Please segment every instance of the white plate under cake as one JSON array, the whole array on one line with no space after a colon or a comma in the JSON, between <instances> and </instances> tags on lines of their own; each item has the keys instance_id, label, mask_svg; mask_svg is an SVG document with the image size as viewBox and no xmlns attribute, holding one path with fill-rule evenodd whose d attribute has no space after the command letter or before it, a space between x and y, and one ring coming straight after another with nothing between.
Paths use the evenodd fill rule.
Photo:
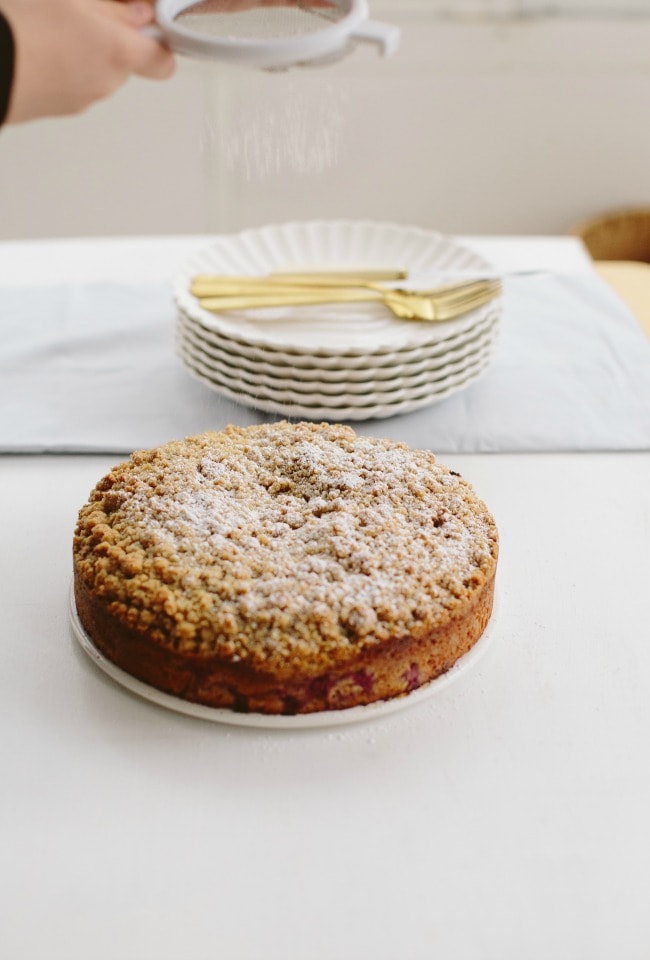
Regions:
<instances>
[{"instance_id":1,"label":"white plate under cake","mask_svg":"<svg viewBox=\"0 0 650 960\"><path fill-rule=\"evenodd\" d=\"M214 708L267 715L292 715L336 711L402 697L447 672L480 639L491 615L499 539L493 517L465 479L437 462L433 454L391 441L362 436L341 425L280 422L199 435L134 454L100 481L81 510L74 540L74 591L78 621L101 654L127 674L173 697Z\"/></svg>"}]
</instances>

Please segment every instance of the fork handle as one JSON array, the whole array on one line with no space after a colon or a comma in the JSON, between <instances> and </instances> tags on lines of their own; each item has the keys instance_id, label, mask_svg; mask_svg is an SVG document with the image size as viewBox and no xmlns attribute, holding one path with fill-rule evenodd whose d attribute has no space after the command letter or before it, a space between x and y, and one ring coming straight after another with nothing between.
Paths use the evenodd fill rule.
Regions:
<instances>
[{"instance_id":1,"label":"fork handle","mask_svg":"<svg viewBox=\"0 0 650 960\"><path fill-rule=\"evenodd\" d=\"M199 299L200 305L209 312L216 312L286 306L304 306L324 304L361 302L383 302L385 298L380 291L369 289L344 289L318 290L287 292L250 294L234 296L203 297Z\"/></svg>"}]
</instances>

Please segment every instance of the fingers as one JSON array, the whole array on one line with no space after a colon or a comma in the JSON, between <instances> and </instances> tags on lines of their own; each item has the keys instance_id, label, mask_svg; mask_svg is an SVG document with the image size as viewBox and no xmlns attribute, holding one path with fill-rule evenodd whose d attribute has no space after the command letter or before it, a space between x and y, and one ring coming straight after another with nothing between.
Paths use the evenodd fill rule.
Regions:
<instances>
[{"instance_id":1,"label":"fingers","mask_svg":"<svg viewBox=\"0 0 650 960\"><path fill-rule=\"evenodd\" d=\"M134 29L125 44L124 55L127 61L124 65L128 70L136 75L149 79L164 80L172 76L176 65L174 56L164 44L143 29L152 24L155 18L153 7L147 0L132 0L132 2L108 2L104 9L116 20Z\"/></svg>"}]
</instances>

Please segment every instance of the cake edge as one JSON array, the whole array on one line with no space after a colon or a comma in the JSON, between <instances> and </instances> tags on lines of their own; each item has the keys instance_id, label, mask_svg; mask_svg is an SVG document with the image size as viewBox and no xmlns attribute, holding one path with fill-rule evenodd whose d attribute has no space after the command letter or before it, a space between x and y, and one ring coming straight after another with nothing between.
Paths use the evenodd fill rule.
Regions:
<instances>
[{"instance_id":1,"label":"cake edge","mask_svg":"<svg viewBox=\"0 0 650 960\"><path fill-rule=\"evenodd\" d=\"M461 617L453 617L441 626L423 631L421 636L397 636L376 645L367 645L345 662L310 675L296 669L279 676L254 669L242 661L235 664L215 655L180 654L158 644L143 633L125 625L109 611L107 602L93 594L74 564L74 598L79 621L93 644L107 659L130 675L162 692L189 702L240 713L258 713L272 715L293 715L345 709L404 696L444 674L473 647L483 634L492 615L497 565Z\"/></svg>"}]
</instances>

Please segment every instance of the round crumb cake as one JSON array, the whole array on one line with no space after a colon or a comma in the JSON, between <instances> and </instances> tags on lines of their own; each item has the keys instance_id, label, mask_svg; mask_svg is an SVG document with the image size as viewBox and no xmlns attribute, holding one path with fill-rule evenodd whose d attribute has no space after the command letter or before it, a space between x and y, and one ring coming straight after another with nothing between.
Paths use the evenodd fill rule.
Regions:
<instances>
[{"instance_id":1,"label":"round crumb cake","mask_svg":"<svg viewBox=\"0 0 650 960\"><path fill-rule=\"evenodd\" d=\"M129 674L175 697L214 707L271 714L292 714L341 709L405 695L447 671L481 637L491 615L498 548L497 528L489 512L462 476L437 463L432 453L387 440L365 437L341 425L281 422L199 435L134 454L100 481L80 513L74 539L74 589L78 617L93 643L106 657Z\"/></svg>"}]
</instances>

